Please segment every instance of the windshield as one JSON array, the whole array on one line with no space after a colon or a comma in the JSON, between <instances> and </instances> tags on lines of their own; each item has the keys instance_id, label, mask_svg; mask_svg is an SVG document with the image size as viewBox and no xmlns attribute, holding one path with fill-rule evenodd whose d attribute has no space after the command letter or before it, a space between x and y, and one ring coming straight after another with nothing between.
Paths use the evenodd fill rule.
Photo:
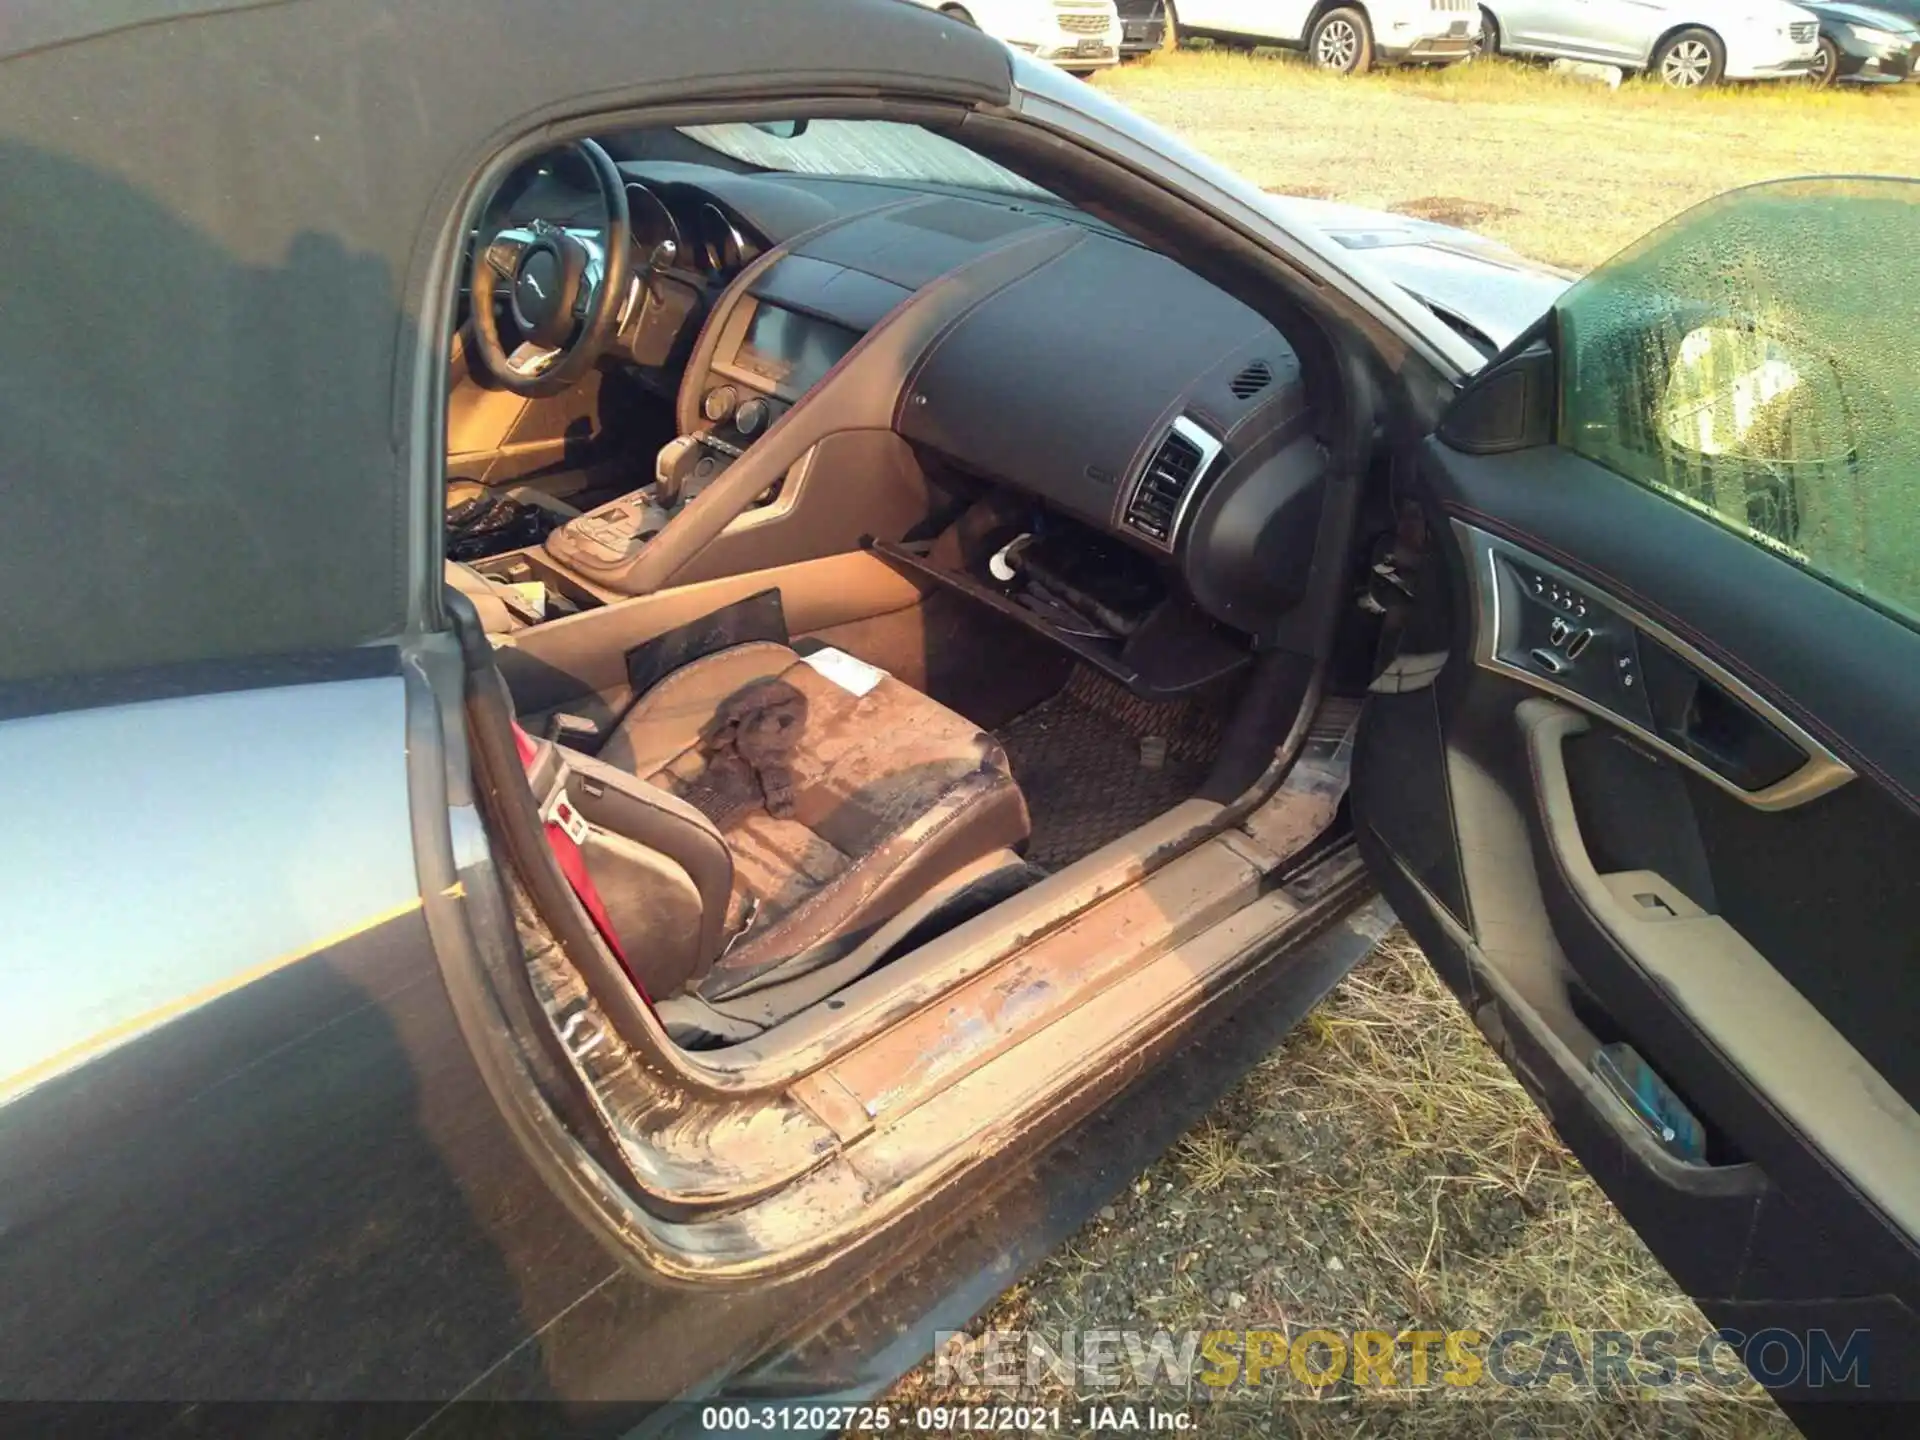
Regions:
<instances>
[{"instance_id":1,"label":"windshield","mask_svg":"<svg viewBox=\"0 0 1920 1440\"><path fill-rule=\"evenodd\" d=\"M1049 200L1051 194L951 140L911 124L890 121L825 119L808 122L798 136L778 136L747 122L683 127L680 134L744 163L765 169L798 174L958 186Z\"/></svg>"}]
</instances>

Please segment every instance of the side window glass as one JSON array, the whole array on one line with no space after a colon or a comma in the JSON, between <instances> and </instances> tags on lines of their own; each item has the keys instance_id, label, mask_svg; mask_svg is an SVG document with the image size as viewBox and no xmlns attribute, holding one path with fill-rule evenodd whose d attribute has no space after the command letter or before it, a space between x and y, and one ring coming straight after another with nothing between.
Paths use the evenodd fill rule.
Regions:
<instances>
[{"instance_id":1,"label":"side window glass","mask_svg":"<svg viewBox=\"0 0 1920 1440\"><path fill-rule=\"evenodd\" d=\"M1563 446L1711 517L1795 564L1920 628L1920 323L1920 182L1867 178L1781 181L1732 192L1678 217L1571 288L1557 304L1561 381L1559 440Z\"/></svg>"}]
</instances>

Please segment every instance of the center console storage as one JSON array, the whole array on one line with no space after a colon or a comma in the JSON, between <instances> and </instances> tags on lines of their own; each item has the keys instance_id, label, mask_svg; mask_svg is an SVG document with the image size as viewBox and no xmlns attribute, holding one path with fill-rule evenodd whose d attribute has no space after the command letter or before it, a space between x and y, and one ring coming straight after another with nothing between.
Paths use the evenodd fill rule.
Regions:
<instances>
[{"instance_id":1,"label":"center console storage","mask_svg":"<svg viewBox=\"0 0 1920 1440\"><path fill-rule=\"evenodd\" d=\"M601 596L546 559L539 549L510 552L472 563L471 568L487 578L503 584L516 585L539 583L545 587L546 619L555 619L597 608L606 603Z\"/></svg>"},{"instance_id":2,"label":"center console storage","mask_svg":"<svg viewBox=\"0 0 1920 1440\"><path fill-rule=\"evenodd\" d=\"M926 578L970 597L1048 639L1144 699L1167 699L1198 689L1250 663L1251 642L1202 614L1162 567L1136 549L1048 510L1011 513L977 505L935 542L872 542L872 551L908 573Z\"/></svg>"}]
</instances>

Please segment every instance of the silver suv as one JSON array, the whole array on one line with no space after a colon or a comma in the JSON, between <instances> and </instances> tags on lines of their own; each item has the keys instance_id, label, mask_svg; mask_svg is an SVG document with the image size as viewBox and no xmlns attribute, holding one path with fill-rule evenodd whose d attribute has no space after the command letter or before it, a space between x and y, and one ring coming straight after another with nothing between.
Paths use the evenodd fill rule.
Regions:
<instances>
[{"instance_id":1,"label":"silver suv","mask_svg":"<svg viewBox=\"0 0 1920 1440\"><path fill-rule=\"evenodd\" d=\"M1475 0L1168 0L1169 23L1178 36L1199 35L1303 49L1317 67L1343 73L1363 73L1377 64L1445 64L1469 58L1477 48L1480 24Z\"/></svg>"}]
</instances>

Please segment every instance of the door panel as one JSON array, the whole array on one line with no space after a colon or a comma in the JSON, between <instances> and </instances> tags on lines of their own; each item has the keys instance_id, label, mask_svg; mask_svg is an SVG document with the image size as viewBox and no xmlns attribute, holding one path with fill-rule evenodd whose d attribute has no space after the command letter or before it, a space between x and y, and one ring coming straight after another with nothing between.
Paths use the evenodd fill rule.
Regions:
<instances>
[{"instance_id":1,"label":"door panel","mask_svg":"<svg viewBox=\"0 0 1920 1440\"><path fill-rule=\"evenodd\" d=\"M1792 288L1791 267L1766 255L1774 197L1750 195L1735 238L1749 259L1730 285L1722 268L1691 293L1674 276L1711 273L1702 258L1659 253L1686 243L1684 220L1624 262L1657 285L1587 281L1467 395L1457 417L1485 398L1505 429L1453 422L1421 447L1408 499L1424 514L1430 553L1399 657L1373 686L1358 736L1353 808L1363 850L1408 927L1590 1171L1713 1322L1737 1330L1747 1363L1810 1432L1842 1428L1855 1417L1812 1400L1914 1395L1920 1257L1920 858L1920 629L1900 621L1920 556L1902 548L1903 434L1885 426L1883 396L1907 392L1906 355L1871 339L1851 350L1845 325ZM1821 223L1840 236L1862 212L1841 193ZM1714 370L1702 335L1738 354L1731 370Z\"/></svg>"},{"instance_id":2,"label":"door panel","mask_svg":"<svg viewBox=\"0 0 1920 1440\"><path fill-rule=\"evenodd\" d=\"M1435 442L1430 446L1428 470L1445 468L1445 514L1563 568L1678 638L1741 681L1795 723L1825 737L1840 759L1911 807L1920 808L1920 728L1910 722L1920 711L1920 672L1909 662L1920 650L1919 635L1696 513L1556 446L1468 458Z\"/></svg>"},{"instance_id":3,"label":"door panel","mask_svg":"<svg viewBox=\"0 0 1920 1440\"><path fill-rule=\"evenodd\" d=\"M1772 810L1802 804L1848 782L1854 772L1825 746L1730 671L1651 620L1557 566L1461 521L1454 521L1456 537L1471 566L1477 665L1510 674L1628 730L1639 740L1752 806Z\"/></svg>"},{"instance_id":4,"label":"door panel","mask_svg":"<svg viewBox=\"0 0 1920 1440\"><path fill-rule=\"evenodd\" d=\"M1568 48L1599 60L1622 63L1644 59L1650 42L1649 27L1656 24L1660 11L1640 0L1561 0L1560 8L1566 19L1560 30Z\"/></svg>"},{"instance_id":5,"label":"door panel","mask_svg":"<svg viewBox=\"0 0 1920 1440\"><path fill-rule=\"evenodd\" d=\"M1587 462L1552 450L1474 458L1430 443L1419 488L1443 556L1450 659L1432 687L1370 696L1360 732L1354 804L1364 849L1396 908L1605 1189L1714 1321L1744 1330L1834 1328L1836 1345L1872 1315L1873 1396L1902 1384L1895 1362L1914 1330L1909 1306L1920 1291L1920 1072L1909 1039L1920 1019L1920 821L1906 796L1911 728L1882 722L1920 712L1903 694L1920 670L1920 637L1708 521ZM1642 676L1651 645L1666 646L1723 685L1743 722L1765 720L1804 756L1793 773L1743 795L1712 748L1663 740L1651 704L1618 689L1622 657ZM1594 1053L1618 1041L1645 1058L1706 1129L1706 1164L1686 1163L1662 1148L1594 1076ZM1584 599L1594 637L1566 675L1531 666L1536 617L1500 619L1494 564ZM1427 773L1437 753L1443 788Z\"/></svg>"},{"instance_id":6,"label":"door panel","mask_svg":"<svg viewBox=\"0 0 1920 1440\"><path fill-rule=\"evenodd\" d=\"M1558 55L1585 54L1594 48L1588 29L1595 6L1588 0L1524 0L1519 4L1496 11L1513 48L1539 49Z\"/></svg>"}]
</instances>

